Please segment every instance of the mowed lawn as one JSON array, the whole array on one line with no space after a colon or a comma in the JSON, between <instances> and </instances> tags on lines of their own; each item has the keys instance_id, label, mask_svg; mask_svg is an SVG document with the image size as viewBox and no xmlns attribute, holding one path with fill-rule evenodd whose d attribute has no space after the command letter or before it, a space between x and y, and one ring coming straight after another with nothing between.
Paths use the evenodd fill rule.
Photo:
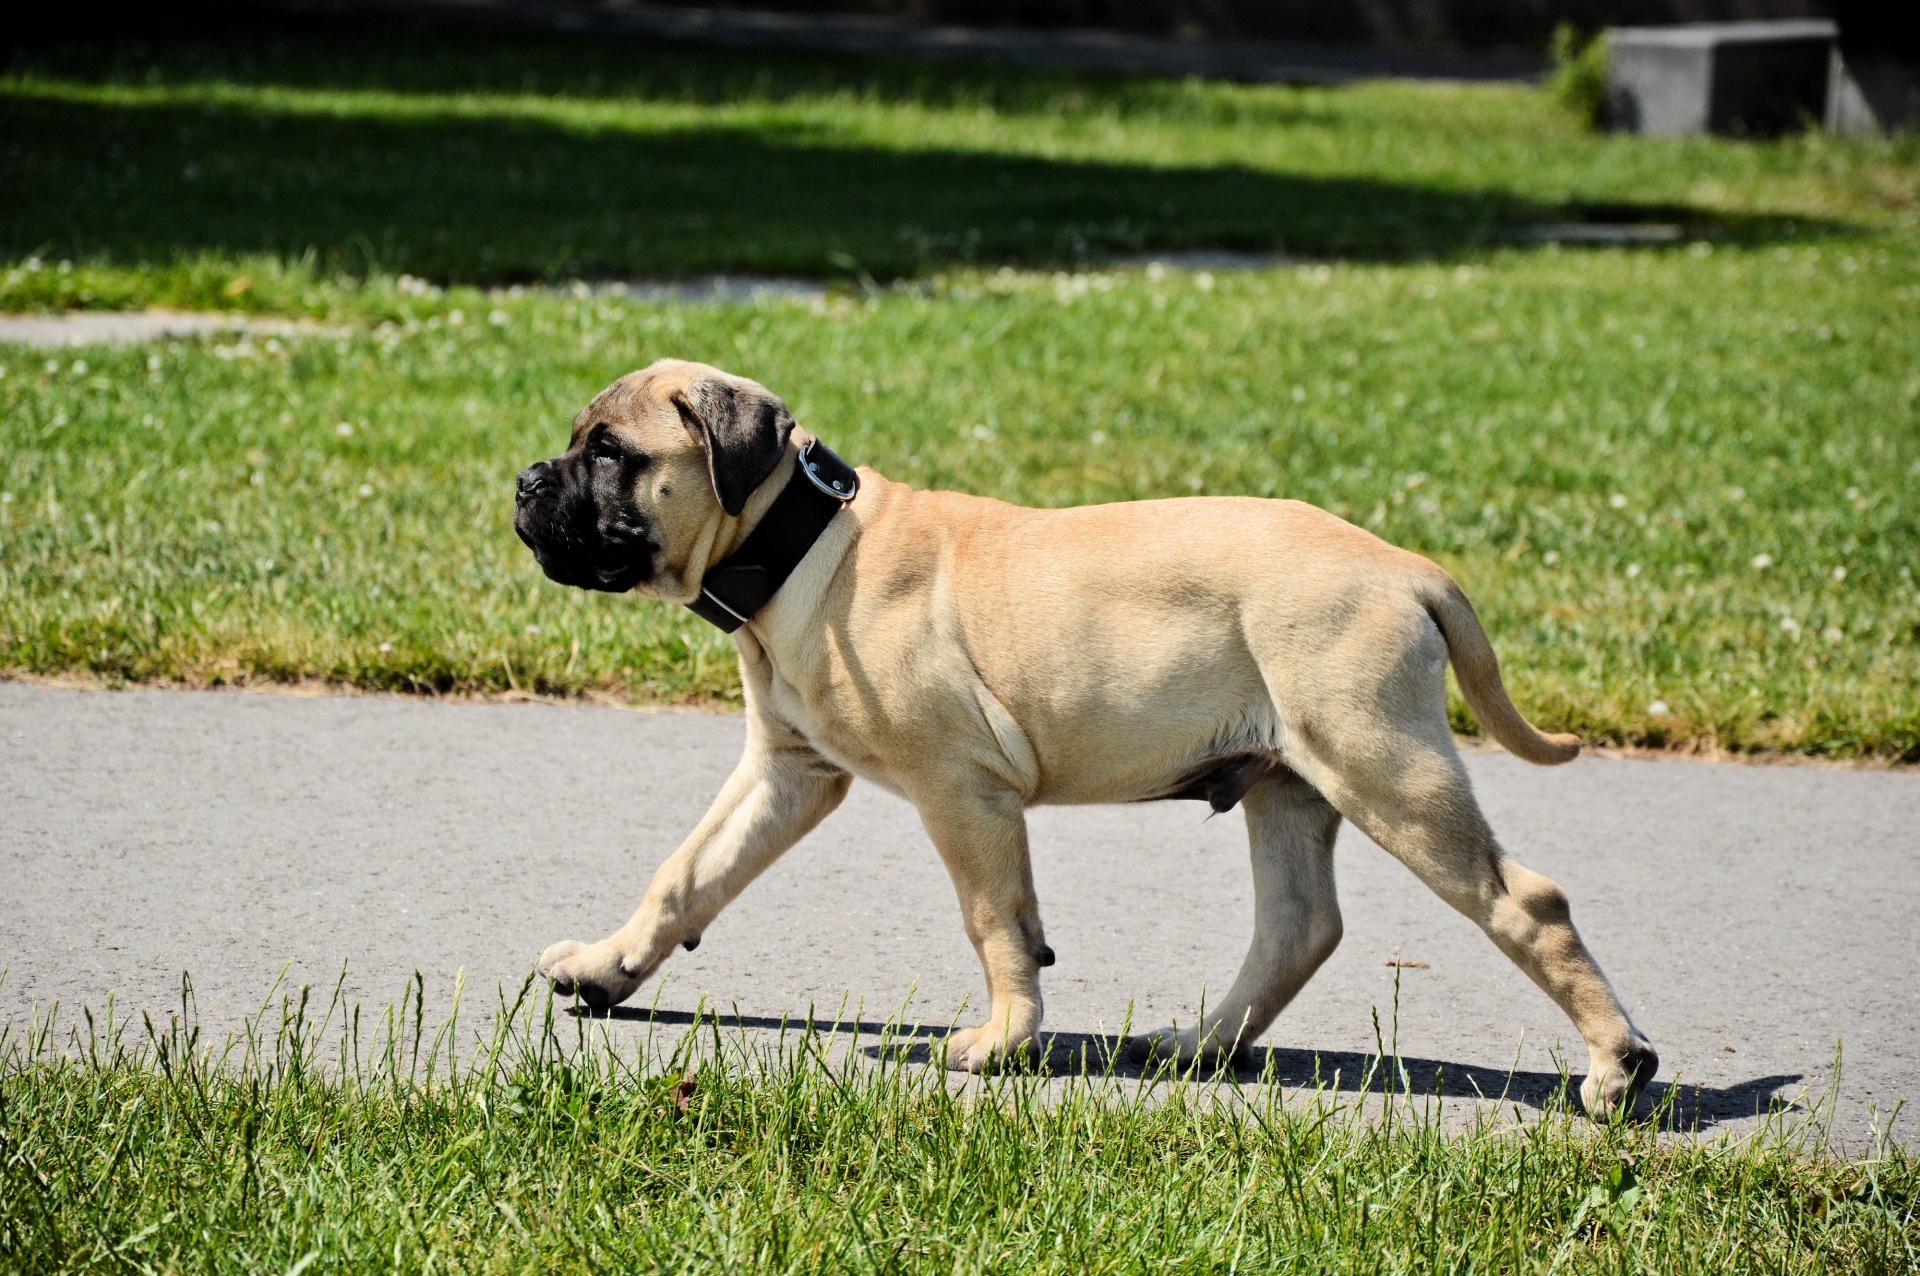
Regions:
<instances>
[{"instance_id":1,"label":"mowed lawn","mask_svg":"<svg viewBox=\"0 0 1920 1276\"><path fill-rule=\"evenodd\" d=\"M194 683L318 682L432 692L592 694L643 702L727 702L738 695L729 645L692 616L655 604L569 592L543 579L510 530L512 474L563 446L570 416L604 383L663 354L707 360L765 382L840 453L898 479L1050 505L1206 492L1299 497L1446 564L1480 604L1518 701L1539 722L1595 741L1920 761L1920 145L1807 137L1766 143L1592 137L1530 88L1371 84L1339 89L1249 87L549 37L317 25L15 50L0 82L0 306L10 310L167 305L305 317L316 333L53 352L0 348L0 671ZM686 276L754 271L826 280L830 296L726 306L650 303L569 289L572 280ZM1594 222L1678 227L1670 244L1557 246L1541 228ZM1204 248L1288 253L1257 271L1149 266L1154 256Z\"/></svg>"}]
</instances>

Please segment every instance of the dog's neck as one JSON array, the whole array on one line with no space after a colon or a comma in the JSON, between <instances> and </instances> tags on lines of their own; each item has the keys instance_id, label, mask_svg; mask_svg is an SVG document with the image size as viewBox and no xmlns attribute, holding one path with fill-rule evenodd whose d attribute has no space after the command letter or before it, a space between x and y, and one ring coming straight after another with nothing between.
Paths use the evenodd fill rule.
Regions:
<instances>
[{"instance_id":1,"label":"dog's neck","mask_svg":"<svg viewBox=\"0 0 1920 1276\"><path fill-rule=\"evenodd\" d=\"M714 515L707 529L703 551L697 560L688 564L687 573L689 581L697 581L735 552L751 535L797 473L798 457L801 451L813 438L796 429L785 451L769 476L750 493L739 515L730 517L716 505Z\"/></svg>"},{"instance_id":2,"label":"dog's neck","mask_svg":"<svg viewBox=\"0 0 1920 1276\"><path fill-rule=\"evenodd\" d=\"M809 438L753 494L739 521L741 531L724 556L705 567L698 596L686 604L693 612L729 634L748 623L765 606L805 558L841 509L855 497L859 486L858 474L816 440ZM747 517L756 505L761 508L749 524Z\"/></svg>"}]
</instances>

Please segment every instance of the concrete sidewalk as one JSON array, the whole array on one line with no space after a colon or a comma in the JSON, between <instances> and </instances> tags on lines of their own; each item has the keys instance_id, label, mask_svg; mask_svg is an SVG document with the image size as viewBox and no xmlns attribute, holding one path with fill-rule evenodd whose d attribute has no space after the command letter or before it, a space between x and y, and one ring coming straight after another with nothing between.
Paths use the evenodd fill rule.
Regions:
<instances>
[{"instance_id":1,"label":"concrete sidewalk","mask_svg":"<svg viewBox=\"0 0 1920 1276\"><path fill-rule=\"evenodd\" d=\"M627 917L655 866L699 816L732 764L744 734L739 718L592 708L166 691L76 692L0 682L0 1016L20 1021L35 1003L168 1011L190 970L203 1022L216 1036L256 1009L277 972L329 989L345 963L348 994L384 1007L417 969L441 1004L464 969L472 1005L521 980L545 943L602 936ZM1920 1096L1919 774L1589 758L1547 771L1489 752L1467 760L1491 820L1513 855L1567 887L1582 931L1663 1058L1662 1081L1686 1084L1683 1110L1710 1131L1738 1130L1773 1097L1795 1099L1826 1086L1837 1041L1846 1053L1833 1133L1845 1147L1867 1146L1873 1117ZM756 884L671 969L659 998L665 1024L683 1024L702 997L763 1026L846 1005L943 1024L982 989L946 878L910 806L859 783L841 810ZM1079 1035L1117 1030L1131 1001L1137 1028L1193 1018L1204 990L1229 983L1250 933L1251 893L1240 813L1205 821L1198 803L1034 811L1035 872L1057 965L1044 975L1049 1031ZM1348 1086L1375 1045L1372 1013L1391 1025L1395 956L1427 965L1400 970L1398 1046L1418 1084L1444 1064L1446 1093L1469 1100L1477 1088L1536 1104L1557 1081L1556 1057L1583 1068L1585 1052L1561 1014L1473 928L1365 839L1347 830L1338 851L1347 934L1341 949L1266 1037L1286 1081L1339 1071ZM648 1030L637 1011L611 1022L615 1033ZM1902 1143L1918 1142L1911 1108L1895 1128Z\"/></svg>"}]
</instances>

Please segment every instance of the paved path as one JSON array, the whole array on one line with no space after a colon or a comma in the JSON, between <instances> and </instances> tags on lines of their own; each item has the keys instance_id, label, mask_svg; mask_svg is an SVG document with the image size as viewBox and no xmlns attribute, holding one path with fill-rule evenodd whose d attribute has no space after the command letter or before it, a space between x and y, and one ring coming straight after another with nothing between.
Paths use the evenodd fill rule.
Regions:
<instances>
[{"instance_id":1,"label":"paved path","mask_svg":"<svg viewBox=\"0 0 1920 1276\"><path fill-rule=\"evenodd\" d=\"M237 333L254 336L342 336L347 330L306 321L178 311L152 310L111 312L75 311L57 314L0 315L0 345L19 345L47 349L106 344L133 344L169 338Z\"/></svg>"},{"instance_id":2,"label":"paved path","mask_svg":"<svg viewBox=\"0 0 1920 1276\"><path fill-rule=\"evenodd\" d=\"M0 685L0 1016L19 1019L35 1004L171 1008L182 969L193 973L203 1022L220 1032L256 1007L278 970L329 988L345 962L350 994L384 1006L417 969L440 1000L461 968L479 993L519 982L542 945L559 938L598 938L627 916L654 866L696 819L730 767L744 733L738 718L567 707L158 691L97 692ZM1870 1114L1920 1097L1920 774L1587 758L1547 771L1489 752L1468 757L1481 800L1510 850L1569 889L1584 933L1666 1061L1662 1077L1693 1083L1684 1107L1709 1127L1727 1130L1769 1098L1820 1090L1840 1039L1846 1055L1834 1133L1850 1147L1868 1143ZM757 1022L857 1002L871 1021L895 1012L942 1024L980 984L943 871L905 803L858 783L842 809L762 879L672 968L658 1003L680 1024L703 995ZM1137 1026L1193 1018L1203 987L1224 988L1244 951L1252 908L1240 813L1203 821L1198 803L1035 811L1036 873L1057 965L1045 975L1049 1029L1075 1034L1117 1030L1131 998ZM1553 1082L1556 1050L1579 1066L1585 1055L1560 1014L1471 927L1368 841L1348 831L1338 850L1347 935L1342 948L1266 1038L1287 1080L1309 1079L1315 1060L1351 1079L1374 1044L1372 1010L1390 1022L1395 954L1428 966L1401 971L1399 1046L1416 1078L1445 1062L1450 1094L1501 1088L1517 1059L1514 1095L1533 1103ZM1920 1142L1910 1114L1895 1129L1906 1144Z\"/></svg>"}]
</instances>

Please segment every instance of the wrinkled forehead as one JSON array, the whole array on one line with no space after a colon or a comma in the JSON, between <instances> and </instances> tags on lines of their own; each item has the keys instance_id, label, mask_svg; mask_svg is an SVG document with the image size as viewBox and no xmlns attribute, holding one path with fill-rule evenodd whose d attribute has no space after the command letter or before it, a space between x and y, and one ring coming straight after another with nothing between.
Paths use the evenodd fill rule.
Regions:
<instances>
[{"instance_id":1,"label":"wrinkled forehead","mask_svg":"<svg viewBox=\"0 0 1920 1276\"><path fill-rule=\"evenodd\" d=\"M574 419L571 435L571 446L579 446L595 425L605 423L618 429L637 430L666 407L649 378L641 373L634 373L620 379L597 395Z\"/></svg>"}]
</instances>

